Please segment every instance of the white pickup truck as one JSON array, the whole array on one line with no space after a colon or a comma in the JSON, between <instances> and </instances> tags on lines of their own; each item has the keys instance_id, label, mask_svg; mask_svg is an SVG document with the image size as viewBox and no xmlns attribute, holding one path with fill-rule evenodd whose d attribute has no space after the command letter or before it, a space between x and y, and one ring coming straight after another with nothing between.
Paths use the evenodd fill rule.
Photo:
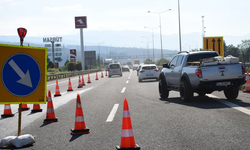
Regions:
<instances>
[{"instance_id":1,"label":"white pickup truck","mask_svg":"<svg viewBox=\"0 0 250 150\"><path fill-rule=\"evenodd\" d=\"M197 52L180 52L171 60L169 64L164 64L159 77L159 93L161 98L168 98L169 94L169 91L173 90L175 91L179 91L181 99L185 102L191 101L193 96L194 92L199 94L199 96L205 96L205 94L209 94L215 91L223 91L227 99L237 99L239 91L239 86L245 83L245 69L242 64L237 61L237 58L233 57L230 59L224 59L227 57L220 57L218 53L214 51L199 51Z\"/></svg>"}]
</instances>

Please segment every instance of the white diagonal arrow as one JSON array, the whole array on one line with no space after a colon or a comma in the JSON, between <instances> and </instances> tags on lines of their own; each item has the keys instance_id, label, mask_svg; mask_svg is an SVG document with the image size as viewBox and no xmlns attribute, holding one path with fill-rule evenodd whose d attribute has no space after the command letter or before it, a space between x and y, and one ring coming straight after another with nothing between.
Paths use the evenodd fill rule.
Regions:
<instances>
[{"instance_id":1,"label":"white diagonal arrow","mask_svg":"<svg viewBox=\"0 0 250 150\"><path fill-rule=\"evenodd\" d=\"M32 84L29 72L29 69L26 74L26 76L23 72L17 65L13 60L13 59L9 61L9 64L20 77L21 79L17 81L18 83L28 86L32 88Z\"/></svg>"}]
</instances>

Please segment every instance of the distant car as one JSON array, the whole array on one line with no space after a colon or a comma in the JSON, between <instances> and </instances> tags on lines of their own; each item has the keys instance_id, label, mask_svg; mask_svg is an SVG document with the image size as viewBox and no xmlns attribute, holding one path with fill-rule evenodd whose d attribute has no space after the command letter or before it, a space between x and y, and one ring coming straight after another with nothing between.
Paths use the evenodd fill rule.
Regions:
<instances>
[{"instance_id":1,"label":"distant car","mask_svg":"<svg viewBox=\"0 0 250 150\"><path fill-rule=\"evenodd\" d=\"M122 71L128 71L129 73L130 69L129 66L123 66L122 69Z\"/></svg>"},{"instance_id":2,"label":"distant car","mask_svg":"<svg viewBox=\"0 0 250 150\"><path fill-rule=\"evenodd\" d=\"M156 79L157 82L159 79L160 70L159 70L155 64L145 64L143 65L142 65L139 71L138 80L140 82L142 82L142 80L149 79Z\"/></svg>"},{"instance_id":3,"label":"distant car","mask_svg":"<svg viewBox=\"0 0 250 150\"><path fill-rule=\"evenodd\" d=\"M118 75L122 76L122 72L121 65L118 63L111 63L113 64L109 64L108 71L109 77L111 77L113 75Z\"/></svg>"}]
</instances>

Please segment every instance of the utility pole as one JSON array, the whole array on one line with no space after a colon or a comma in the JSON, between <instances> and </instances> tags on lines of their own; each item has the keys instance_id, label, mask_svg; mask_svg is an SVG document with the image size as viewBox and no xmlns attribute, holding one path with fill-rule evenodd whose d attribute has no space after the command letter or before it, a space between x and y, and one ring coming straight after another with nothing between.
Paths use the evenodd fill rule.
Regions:
<instances>
[{"instance_id":1,"label":"utility pole","mask_svg":"<svg viewBox=\"0 0 250 150\"><path fill-rule=\"evenodd\" d=\"M202 17L202 45L203 45L202 49L204 49L204 45L203 40L205 36L205 31L206 33L205 28L207 27L204 27L204 16L200 16Z\"/></svg>"}]
</instances>

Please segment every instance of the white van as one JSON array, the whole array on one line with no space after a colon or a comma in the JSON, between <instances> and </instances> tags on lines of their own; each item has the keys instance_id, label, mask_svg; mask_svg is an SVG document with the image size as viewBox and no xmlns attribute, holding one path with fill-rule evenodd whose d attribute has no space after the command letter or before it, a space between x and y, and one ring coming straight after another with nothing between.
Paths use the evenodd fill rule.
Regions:
<instances>
[{"instance_id":1,"label":"white van","mask_svg":"<svg viewBox=\"0 0 250 150\"><path fill-rule=\"evenodd\" d=\"M111 63L113 64L109 64L108 73L110 78L112 75L118 75L122 76L122 69L120 64L118 63Z\"/></svg>"}]
</instances>

